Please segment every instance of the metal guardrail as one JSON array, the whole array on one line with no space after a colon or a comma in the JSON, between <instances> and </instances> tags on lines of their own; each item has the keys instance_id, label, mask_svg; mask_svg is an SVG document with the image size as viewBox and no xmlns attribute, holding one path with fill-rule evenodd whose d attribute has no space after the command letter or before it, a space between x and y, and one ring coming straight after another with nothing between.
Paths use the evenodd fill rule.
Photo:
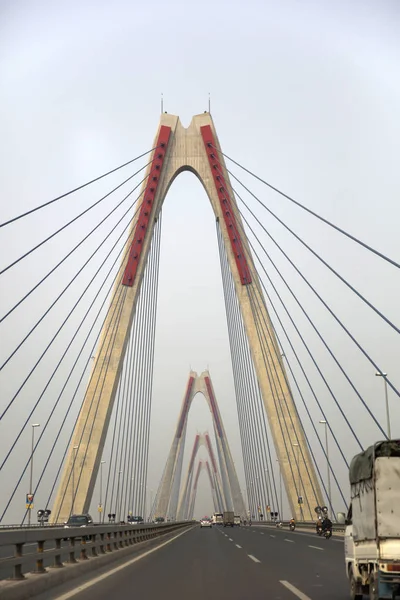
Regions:
<instances>
[{"instance_id":1,"label":"metal guardrail","mask_svg":"<svg viewBox=\"0 0 400 600\"><path fill-rule=\"evenodd\" d=\"M54 523L56 524L43 523L45 524L40 523L36 523L28 525L29 524L0 524L0 531L6 530L27 529L34 529L47 527L48 528L61 527L65 526L63 522L59 523Z\"/></svg>"},{"instance_id":2,"label":"metal guardrail","mask_svg":"<svg viewBox=\"0 0 400 600\"><path fill-rule=\"evenodd\" d=\"M35 573L47 573L43 563L45 558L54 558L53 568L59 568L63 566L61 555L69 554L68 563L77 563L77 553L81 560L112 552L159 536L193 524L192 522L186 522L140 525L96 525L89 527L66 528L62 527L44 527L32 529L6 530L0 531L0 548L6 546L14 546L14 556L0 558L0 567L12 569L12 580L24 580L24 566L34 560L36 564ZM24 554L24 544L36 545L36 549ZM45 544L52 543L52 548L46 549ZM62 545L62 541L69 541L68 545ZM77 539L81 542L76 544Z\"/></svg>"}]
</instances>

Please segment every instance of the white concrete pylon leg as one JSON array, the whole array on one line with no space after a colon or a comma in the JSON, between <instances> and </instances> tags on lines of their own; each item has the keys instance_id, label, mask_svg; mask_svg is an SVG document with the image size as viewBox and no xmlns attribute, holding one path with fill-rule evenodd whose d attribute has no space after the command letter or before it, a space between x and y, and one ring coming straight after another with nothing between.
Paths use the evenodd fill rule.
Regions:
<instances>
[{"instance_id":1,"label":"white concrete pylon leg","mask_svg":"<svg viewBox=\"0 0 400 600\"><path fill-rule=\"evenodd\" d=\"M183 484L178 507L177 516L177 520L182 520L186 518L188 501L190 494L190 485L192 478L195 461L198 451L201 446L205 447L211 463L206 463L208 469L210 469L210 477L212 477L211 486L214 500L220 511L224 510L225 503L222 499L221 487L219 485L220 480L217 463L208 431L203 434L196 434L189 463L186 476Z\"/></svg>"},{"instance_id":2,"label":"white concrete pylon leg","mask_svg":"<svg viewBox=\"0 0 400 600\"><path fill-rule=\"evenodd\" d=\"M187 169L200 178L219 224L259 384L292 514L302 517L297 502L298 490L297 481L302 481L303 513L306 519L313 518L312 511L304 508L323 504L322 495L303 431L291 393L271 321L237 207L214 125L210 113L195 115L188 128L184 128L177 116L162 114L154 145L156 149L152 155L153 162L148 168L148 180L144 183L140 210L132 225L126 247L130 251L122 262L119 276L116 282L114 301L116 311L111 311L102 332L91 379L66 459L52 516L59 520L67 517L71 509L71 494L66 493L74 459L74 447L79 442L76 458L77 465L82 471L74 505L77 512L86 512L89 508L98 472L126 348L127 340L135 311L153 232L154 225L170 186L177 175ZM103 366L106 361L109 366L106 371ZM301 451L297 461L297 447ZM231 469L229 458L226 466Z\"/></svg>"}]
</instances>

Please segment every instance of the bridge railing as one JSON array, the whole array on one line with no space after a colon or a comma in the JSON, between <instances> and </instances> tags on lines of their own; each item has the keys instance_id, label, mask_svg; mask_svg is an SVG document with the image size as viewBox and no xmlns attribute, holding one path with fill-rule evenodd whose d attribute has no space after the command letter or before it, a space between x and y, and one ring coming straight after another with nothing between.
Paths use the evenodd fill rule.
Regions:
<instances>
[{"instance_id":1,"label":"bridge railing","mask_svg":"<svg viewBox=\"0 0 400 600\"><path fill-rule=\"evenodd\" d=\"M170 522L161 524L124 525L112 524L70 528L58 527L26 528L15 530L6 529L0 531L0 572L8 570L11 575L11 579L15 581L25 579L24 575L28 570L32 573L32 563L36 564L33 573L44 573L48 572L43 562L52 559L52 568L61 568L63 564L62 556L67 557L67 563L76 563L77 559L84 560L121 549L191 525L189 522ZM12 552L12 548L14 552L12 556L3 556L6 551ZM25 545L29 545L29 551L25 553L24 549Z\"/></svg>"}]
</instances>

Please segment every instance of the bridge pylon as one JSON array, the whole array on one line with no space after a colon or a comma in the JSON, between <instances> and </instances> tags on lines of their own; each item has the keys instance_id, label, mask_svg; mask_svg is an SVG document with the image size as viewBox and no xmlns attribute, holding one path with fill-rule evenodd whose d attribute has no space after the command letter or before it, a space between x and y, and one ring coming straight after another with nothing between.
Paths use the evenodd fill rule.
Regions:
<instances>
[{"instance_id":1,"label":"bridge pylon","mask_svg":"<svg viewBox=\"0 0 400 600\"><path fill-rule=\"evenodd\" d=\"M153 147L152 160L147 169L147 178L143 184L140 208L132 224L126 244L126 249L114 290L112 305L102 331L90 381L64 466L52 514L53 520L63 520L71 513L72 501L69 491L73 469L81 472L75 493L74 508L77 513L89 511L118 385L119 379L153 234L154 227L171 183L183 170L192 171L202 182L220 228L263 400L292 513L298 518L313 518L313 507L322 503L322 494L291 392L274 332L235 199L211 114L206 113L194 116L188 128L184 128L176 115L162 114ZM297 501L300 495L303 501L300 509Z\"/></svg>"},{"instance_id":2,"label":"bridge pylon","mask_svg":"<svg viewBox=\"0 0 400 600\"><path fill-rule=\"evenodd\" d=\"M225 509L234 510L238 515L246 515L245 507L237 475L219 408L209 372L205 371L199 375L191 370L182 403L174 435L163 476L160 485L157 504L155 510L155 516L174 518L180 514L181 503L177 512L172 501L173 497L173 490L181 486L182 468L182 463L180 459L184 450L187 424L189 412L194 398L199 393L203 395L209 407L212 418L217 448L220 470L223 504ZM191 461L193 463L200 444L204 443L211 460L214 474L217 470L217 463L209 435L205 434L203 439L201 435L196 436L192 453Z\"/></svg>"}]
</instances>

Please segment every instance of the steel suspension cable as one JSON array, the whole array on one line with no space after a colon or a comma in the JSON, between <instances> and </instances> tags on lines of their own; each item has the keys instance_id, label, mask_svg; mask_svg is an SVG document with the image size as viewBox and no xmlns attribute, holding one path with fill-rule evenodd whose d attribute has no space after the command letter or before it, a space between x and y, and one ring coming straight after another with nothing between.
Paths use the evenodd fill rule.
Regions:
<instances>
[{"instance_id":1,"label":"steel suspension cable","mask_svg":"<svg viewBox=\"0 0 400 600\"><path fill-rule=\"evenodd\" d=\"M308 346L294 321L289 312L285 309L292 323L304 345L313 363L316 368L335 403L345 421L357 442L360 448L360 449L364 449L359 439L339 403L332 389L327 380L323 374L315 358L311 352ZM253 230L247 220L245 216L240 213L253 235L255 235ZM365 408L370 412L365 403L361 398L361 396L359 396ZM282 248L276 243L274 239L270 236L271 238L281 251L283 252ZM303 278L308 284L308 281L303 277ZM373 421L376 421L375 417ZM264 247L261 245L262 249ZM286 254L284 255L288 258Z\"/></svg>"},{"instance_id":2,"label":"steel suspension cable","mask_svg":"<svg viewBox=\"0 0 400 600\"><path fill-rule=\"evenodd\" d=\"M161 223L161 212L155 226L154 254L153 269L151 275L152 288L151 297L152 301L149 321L150 325L149 334L149 340L146 361L146 365L148 365L147 378L147 388L144 397L146 398L144 424L144 429L142 451L142 455L139 461L141 468L140 478L143 483L142 496L143 514L146 510L146 497L147 475L149 440L150 423L152 391L154 360L155 332L157 307L158 286L160 247Z\"/></svg>"},{"instance_id":3,"label":"steel suspension cable","mask_svg":"<svg viewBox=\"0 0 400 600\"><path fill-rule=\"evenodd\" d=\"M307 212L353 241L371 252L387 262L400 269L400 264L372 247L343 229L328 220L285 193L263 179L245 167L241 164L222 152L221 150L213 146L216 150L226 158L265 185L280 195ZM226 169L228 173L234 176L228 169ZM262 202L261 204L266 208L267 208Z\"/></svg>"},{"instance_id":4,"label":"steel suspension cable","mask_svg":"<svg viewBox=\"0 0 400 600\"><path fill-rule=\"evenodd\" d=\"M383 435L387 437L385 432L355 386L350 378L318 329L313 321L310 317L300 301L287 282L256 234L250 225L248 221L241 211L238 211L247 225L263 251L271 263L288 290L296 302L321 341L348 382L362 403L363 406L367 411ZM272 285L273 285L266 270L263 266L261 261L258 256L259 262ZM255 251L250 241L253 251Z\"/></svg>"},{"instance_id":5,"label":"steel suspension cable","mask_svg":"<svg viewBox=\"0 0 400 600\"><path fill-rule=\"evenodd\" d=\"M159 147L156 147L146 152L103 174L93 179L88 182L77 187L59 196L17 216L2 223L0 223L0 227L3 227L23 218L56 202L86 187L96 182L117 171L143 157L149 154Z\"/></svg>"},{"instance_id":6,"label":"steel suspension cable","mask_svg":"<svg viewBox=\"0 0 400 600\"><path fill-rule=\"evenodd\" d=\"M310 246L270 209L264 205L254 193L237 178L234 174L230 173L239 184L269 212L284 228L288 231L306 248L331 272L355 294L384 321L393 329L398 333L400 333L400 328L398 327L378 309L353 286L342 276ZM237 192L235 191L236 195L238 196Z\"/></svg>"},{"instance_id":7,"label":"steel suspension cable","mask_svg":"<svg viewBox=\"0 0 400 600\"><path fill-rule=\"evenodd\" d=\"M272 373L270 370L269 362L265 355L265 351L260 332L260 325L257 319L253 312L256 328L257 336L259 340L261 351L270 389L272 393L276 413L278 416L278 421L280 426L281 434L285 449L286 455L289 459L290 454L288 450L287 443L282 424L281 419L286 427L286 432L289 436L288 428L284 418L283 411L278 398L277 397L277 392L274 384L272 386ZM291 461L288 460L291 475L294 486L298 497L300 495L300 491L298 488L298 483L294 474ZM279 407L282 410L280 415Z\"/></svg>"},{"instance_id":8,"label":"steel suspension cable","mask_svg":"<svg viewBox=\"0 0 400 600\"><path fill-rule=\"evenodd\" d=\"M357 347L374 367L378 373L382 373L383 371L373 360L343 323L337 316L312 285L297 267L276 241L250 208L237 191L232 186L232 189L237 197L238 197L268 236L278 248L299 275L320 301ZM398 397L400 397L400 393L388 378L385 378L388 384ZM239 211L242 217L244 215Z\"/></svg>"},{"instance_id":9,"label":"steel suspension cable","mask_svg":"<svg viewBox=\"0 0 400 600\"><path fill-rule=\"evenodd\" d=\"M104 286L108 278L115 266L117 261L124 249L124 247L122 247L109 270L84 316L81 320L66 349L57 364L53 372L25 421L23 426L18 435L14 440L13 445L0 466L0 471L2 469L25 429L33 413L40 403L51 382L56 374L73 342L84 323L100 292ZM110 250L89 284L89 287L115 248L129 226L133 221L137 212L135 214L124 229ZM36 444L39 444L47 426L40 430L42 431ZM60 399L60 395L49 416L51 417ZM118 271L117 273L111 286L114 284L118 275ZM125 250L125 257L127 256L128 250ZM69 374L68 381L73 372ZM76 360L73 369L77 362ZM5 413L2 414L2 419Z\"/></svg>"},{"instance_id":10,"label":"steel suspension cable","mask_svg":"<svg viewBox=\"0 0 400 600\"><path fill-rule=\"evenodd\" d=\"M0 518L0 523L4 516L9 506L16 493L26 471L38 447L52 417L59 403L63 393L67 385L87 343L104 306L108 296L107 294L82 345L80 350L60 392L56 401L46 421L39 437L35 444L33 451L29 457L6 506L6 508ZM35 496L39 487L63 429L79 388L82 382L85 373L90 361L91 357L100 335L101 330L97 336L90 353L81 373L79 380L68 406L65 414L57 432L56 437L48 454L33 493ZM56 476L55 480L56 482L65 456L72 438L73 430L72 431ZM22 526L28 513L27 508L21 524ZM109 312L108 310L103 322L104 325ZM54 482L50 496L53 492L55 483ZM109 291L111 291L112 283Z\"/></svg>"},{"instance_id":11,"label":"steel suspension cable","mask_svg":"<svg viewBox=\"0 0 400 600\"><path fill-rule=\"evenodd\" d=\"M240 240L240 233L238 232L236 223L234 223L235 233L238 237ZM224 177L223 173L219 170L222 176L222 182L224 182ZM279 418L279 421L281 429L282 430L282 425ZM244 261L243 257L241 256L242 263ZM274 396L274 401L276 404L276 399ZM265 359L264 361L264 365L266 368ZM284 437L283 432L282 432L282 436L284 440ZM279 417L279 410L277 413L278 417ZM232 203L229 200L228 204ZM271 385L270 384L271 390L273 392ZM268 370L267 373L268 377L269 377Z\"/></svg>"},{"instance_id":12,"label":"steel suspension cable","mask_svg":"<svg viewBox=\"0 0 400 600\"><path fill-rule=\"evenodd\" d=\"M149 395L150 401L148 405L146 440L146 447L147 449L145 463L145 468L143 480L147 483L148 471L148 454L150 435L151 411L151 405L153 385L154 361L155 345L156 323L157 312L158 294L159 272L161 242L162 220L162 214L160 210L158 217L158 232L156 252L155 279L155 289L154 308L151 337L152 343L150 351L150 380Z\"/></svg>"},{"instance_id":13,"label":"steel suspension cable","mask_svg":"<svg viewBox=\"0 0 400 600\"><path fill-rule=\"evenodd\" d=\"M100 404L100 399L103 392L104 386L110 363L113 348L114 348L118 330L127 294L127 288L125 288L122 293L122 297L117 318L115 321L112 332L107 351L103 359L102 370L103 370L105 364L105 370L102 384L100 390L97 403L93 417L88 439L77 482L75 490L73 504L75 501L76 495L79 489L84 466L86 462L87 454L89 448L98 411ZM100 377L99 376L92 398L91 405L86 418L78 444L78 453L80 448L93 403L93 401L96 395ZM73 470L76 460L76 452L73 462ZM68 486L68 482L64 492L63 501ZM107 354L108 354L108 358L106 359Z\"/></svg>"},{"instance_id":14,"label":"steel suspension cable","mask_svg":"<svg viewBox=\"0 0 400 600\"><path fill-rule=\"evenodd\" d=\"M153 162L151 161L145 165L126 179L120 184L114 188L82 212L61 227L28 251L22 255L0 271L0 275L2 275L25 258L30 255L49 241L68 228L72 224L79 220L83 216L110 196L147 167ZM107 216L104 220L110 216L121 204L120 202Z\"/></svg>"},{"instance_id":15,"label":"steel suspension cable","mask_svg":"<svg viewBox=\"0 0 400 600\"><path fill-rule=\"evenodd\" d=\"M267 276L276 293L289 317L291 320L294 327L297 327L292 319L290 314L275 287L253 246L249 239L249 244L253 251L256 255L259 262L264 272ZM298 361L304 375L308 383L316 401L323 415L325 413L319 403L318 399L300 362ZM248 222L246 218L238 208L238 210L240 215L246 223L250 230L256 238L264 252L266 252L261 243L258 239L255 233ZM331 432L335 440L345 462L347 465L347 462L341 449L332 430L329 426ZM268 231L265 229L269 236L272 240L284 254L287 259L290 260ZM268 293L261 278L260 281L265 292ZM239 194L235 191L238 198L242 200ZM241 227L242 233L245 235L243 227ZM308 349L308 347L304 341L305 348ZM250 211L252 215L256 218L254 214ZM237 236L241 233L237 231ZM301 334L298 335L302 338ZM312 361L316 364L314 360ZM276 313L278 317L279 318L278 314Z\"/></svg>"},{"instance_id":16,"label":"steel suspension cable","mask_svg":"<svg viewBox=\"0 0 400 600\"><path fill-rule=\"evenodd\" d=\"M101 330L100 329L89 354L89 358L83 368L82 372L63 419L59 427L57 434L47 458L43 467L33 494L36 494L44 475L62 431L64 427L69 413L81 384L89 362L100 336ZM85 346L90 336L94 326L103 308L109 294L107 294L96 316L95 322L89 332L72 368L56 402L58 404L63 392ZM58 468L46 505L47 509L57 481L67 452L72 438L75 427L79 417L79 412L76 417L75 422ZM104 326L109 315L112 304L111 303L103 321ZM41 437L35 444L34 453L40 441ZM88 384L89 386L93 376L93 370ZM0 518L0 522L5 515L5 510ZM119 298L113 310L114 313L119 300ZM110 287L109 291L111 291L114 281ZM26 511L24 519L25 520L28 511ZM16 492L17 486L13 492Z\"/></svg>"},{"instance_id":17,"label":"steel suspension cable","mask_svg":"<svg viewBox=\"0 0 400 600\"><path fill-rule=\"evenodd\" d=\"M234 290L232 276L227 265L226 253L223 254L223 243L221 239L221 234L218 227L218 237L221 261L225 258L223 266L223 275L224 289L228 288L227 293L231 295L231 301L235 302L236 319L236 323L240 324L237 333L240 337L236 344L231 334L230 336L232 347L232 354L234 374L234 380L236 380L238 404L240 425L243 418L243 409L240 404L245 404L243 390L245 389L250 390L250 399L258 396L255 386L255 378L254 370L251 370L250 364L252 364L248 348L247 339L244 330ZM250 435L250 439L257 439L259 450L258 454L262 457L262 466L258 465L259 478L253 475L254 480L260 479L265 495L265 487L267 490L267 500L269 505L269 495L265 472L266 462L265 447L266 429L264 436L258 426L256 430L256 435ZM251 410L253 418L251 420L258 425L260 414L260 397L257 406ZM239 358L235 359L235 355L239 356L237 347L244 349L244 355L241 361ZM228 328L231 329L230 324L229 310L227 305ZM247 383L241 383L241 377L245 377ZM258 418L256 418L254 411L258 412ZM247 477L245 482L248 484ZM229 284L226 282L230 279Z\"/></svg>"},{"instance_id":18,"label":"steel suspension cable","mask_svg":"<svg viewBox=\"0 0 400 600\"><path fill-rule=\"evenodd\" d=\"M101 221L72 248L63 259L56 264L40 281L36 284L4 315L0 319L0 324L9 316L45 281L92 235L137 189L150 175L154 170L154 169L134 187ZM110 233L114 230L139 199L143 192L143 190L141 193L130 206L113 228ZM68 285L64 291L69 287Z\"/></svg>"},{"instance_id":19,"label":"steel suspension cable","mask_svg":"<svg viewBox=\"0 0 400 600\"><path fill-rule=\"evenodd\" d=\"M263 289L274 312L293 353L300 367L314 397L321 411L322 416L326 419L323 409L318 400L314 390L306 374L303 366L298 356L285 327L280 318L277 310L261 278L260 280ZM284 355L288 364L291 374L303 404L320 445L321 449L324 454L343 500L346 505L345 498L332 466L327 456L326 451L318 433L299 385L288 358ZM328 427L348 469L349 466L341 448L327 420ZM262 268L263 266L250 240L248 241ZM275 328L274 327L275 334L281 347L283 347L279 336ZM283 371L286 382L289 385L288 379L285 371ZM323 484L325 493L328 496L322 477L320 477ZM283 301L274 287L275 292L277 293L281 303L283 304ZM267 273L266 273L272 286L274 286ZM317 464L316 465L316 466L319 471Z\"/></svg>"},{"instance_id":20,"label":"steel suspension cable","mask_svg":"<svg viewBox=\"0 0 400 600\"><path fill-rule=\"evenodd\" d=\"M299 447L309 482L311 488L315 499L318 505L319 499L317 491L315 488L313 480L309 471L308 465L304 454L302 445L293 421L292 415L289 409L284 391L273 360L271 361L274 368L275 374L274 383L276 378L278 380L281 393L285 403L287 413ZM285 375L284 375L288 388L289 393L292 400L295 411L308 446L313 460L317 470L320 476L319 469L315 456L309 441L295 402L289 384ZM272 337L269 328L265 322L263 311L260 311L264 322L264 327L261 331L267 331L270 339L272 343ZM300 468L300 463L297 466L298 469L299 479L303 484ZM255 294L253 300L258 306L258 311L260 308L258 300ZM308 501L308 495L306 495L307 504L311 513L312 511ZM283 416L283 408L281 405L282 414ZM267 344L267 346L269 341L265 340ZM285 372L283 368L281 372Z\"/></svg>"},{"instance_id":21,"label":"steel suspension cable","mask_svg":"<svg viewBox=\"0 0 400 600\"><path fill-rule=\"evenodd\" d=\"M279 316L279 314L274 304L262 279L260 279L262 287L271 305L288 342L292 350L298 364L307 382L311 392L320 410L323 417L326 418L325 413L320 403L312 385L301 362L295 349ZM276 289L255 249L250 240L248 241L260 265L263 269L281 304L285 309L285 305L279 293ZM328 422L328 427L348 469L349 466L334 432ZM276 330L275 333L277 335Z\"/></svg>"},{"instance_id":22,"label":"steel suspension cable","mask_svg":"<svg viewBox=\"0 0 400 600\"><path fill-rule=\"evenodd\" d=\"M0 416L1 421L11 406L49 349L62 330L69 319L92 284L108 257L107 254L106 258L100 266L90 281L65 319L25 379L3 412ZM104 239L95 251L89 258L61 293L51 305L40 319L1 366L0 372L4 367L33 332L58 301L73 282L83 270L107 239L113 232L136 202L139 199L136 199L114 227ZM119 241L140 209L140 205L133 218L127 224L114 245L115 246Z\"/></svg>"}]
</instances>

